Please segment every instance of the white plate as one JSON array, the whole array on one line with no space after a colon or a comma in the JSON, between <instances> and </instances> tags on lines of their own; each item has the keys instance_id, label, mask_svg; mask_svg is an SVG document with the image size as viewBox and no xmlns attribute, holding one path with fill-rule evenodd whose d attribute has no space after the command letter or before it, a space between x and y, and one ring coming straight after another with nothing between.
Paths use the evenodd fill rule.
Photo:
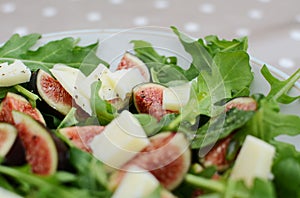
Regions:
<instances>
[{"instance_id":1,"label":"white plate","mask_svg":"<svg viewBox=\"0 0 300 198\"><path fill-rule=\"evenodd\" d=\"M55 40L67 37L79 38L80 40L79 45L87 45L95 42L100 41L100 45L97 52L98 56L107 62L111 64L111 67L115 67L126 50L127 51L131 51L133 46L130 42L132 40L144 40L151 43L158 52L168 55L174 55L178 57L179 65L187 68L190 64L192 59L191 59L190 55L185 52L177 37L169 28L144 27L142 28L138 28L125 30L119 29L89 30L83 30L57 33L45 34L39 42L38 45L44 44L52 40ZM262 93L267 94L270 88L267 82L263 77L260 72L262 65L266 64L271 72L277 77L283 79L288 78L288 75L274 67L252 57L251 58L252 71L254 72L254 80L251 89L251 93ZM295 114L300 115L300 105L298 101L288 105L282 105L282 112L289 114ZM287 141L296 145L297 149L300 150L300 145L295 143L300 141L300 134L296 138L286 137L286 136L279 138L283 141ZM300 84L298 82L291 91L291 95L300 94Z\"/></svg>"}]
</instances>

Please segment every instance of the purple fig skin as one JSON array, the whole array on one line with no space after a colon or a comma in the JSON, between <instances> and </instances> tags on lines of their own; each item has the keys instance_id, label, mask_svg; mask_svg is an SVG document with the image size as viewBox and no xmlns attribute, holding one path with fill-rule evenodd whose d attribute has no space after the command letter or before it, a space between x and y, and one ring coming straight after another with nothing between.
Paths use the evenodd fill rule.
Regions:
<instances>
[{"instance_id":1,"label":"purple fig skin","mask_svg":"<svg viewBox=\"0 0 300 198\"><path fill-rule=\"evenodd\" d=\"M25 150L23 145L19 137L17 137L13 145L10 150L6 155L3 162L3 165L12 166L21 166L26 164L26 159Z\"/></svg>"},{"instance_id":2,"label":"purple fig skin","mask_svg":"<svg viewBox=\"0 0 300 198\"><path fill-rule=\"evenodd\" d=\"M57 150L58 158L58 163L57 170L69 170L69 150L65 143L51 132L50 130L49 132L53 139Z\"/></svg>"},{"instance_id":3,"label":"purple fig skin","mask_svg":"<svg viewBox=\"0 0 300 198\"><path fill-rule=\"evenodd\" d=\"M0 149L1 157L3 157L3 159L2 164L12 166L17 166L22 165L26 163L25 156L25 151L21 141L18 136L18 133L16 127L15 127L11 124L3 122L0 122Z\"/></svg>"}]
</instances>

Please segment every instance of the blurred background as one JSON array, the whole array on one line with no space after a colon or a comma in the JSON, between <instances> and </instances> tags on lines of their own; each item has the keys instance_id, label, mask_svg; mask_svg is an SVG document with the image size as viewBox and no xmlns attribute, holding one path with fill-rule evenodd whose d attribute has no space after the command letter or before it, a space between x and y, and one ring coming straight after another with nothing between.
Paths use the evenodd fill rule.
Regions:
<instances>
[{"instance_id":1,"label":"blurred background","mask_svg":"<svg viewBox=\"0 0 300 198\"><path fill-rule=\"evenodd\" d=\"M31 33L41 33L41 34L65 31L80 30L86 29L131 28L139 26L156 26L165 27L176 26L180 30L194 37L203 37L207 35L217 35L221 38L231 39L242 36L248 36L249 40L249 51L252 56L278 68L288 74L290 74L300 67L300 0L251 0L247 1L235 0L161 0L0 0L0 25L1 29L0 40L0 44L9 39L12 34L17 33L23 35Z\"/></svg>"}]
</instances>

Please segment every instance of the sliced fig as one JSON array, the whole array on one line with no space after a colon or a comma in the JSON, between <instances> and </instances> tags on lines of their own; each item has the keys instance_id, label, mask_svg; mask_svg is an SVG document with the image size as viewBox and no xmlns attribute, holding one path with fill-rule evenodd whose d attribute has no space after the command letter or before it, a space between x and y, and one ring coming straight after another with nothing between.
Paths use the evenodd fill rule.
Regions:
<instances>
[{"instance_id":1,"label":"sliced fig","mask_svg":"<svg viewBox=\"0 0 300 198\"><path fill-rule=\"evenodd\" d=\"M50 134L49 130L43 125L35 120L30 116L21 112L16 111L12 111L12 115L17 129L18 130L18 134L25 148L27 162L31 165L32 172L41 175L49 175L53 174L56 170L58 166L58 152L54 140Z\"/></svg>"},{"instance_id":2,"label":"sliced fig","mask_svg":"<svg viewBox=\"0 0 300 198\"><path fill-rule=\"evenodd\" d=\"M32 106L24 97L14 93L8 92L6 96L3 100L0 105L0 121L2 122L6 122L12 124L14 124L13 116L12 115L12 111L15 110L25 113L25 114L29 115L36 120L44 124L45 124L45 120L40 112L37 108L33 108Z\"/></svg>"},{"instance_id":3,"label":"sliced fig","mask_svg":"<svg viewBox=\"0 0 300 198\"><path fill-rule=\"evenodd\" d=\"M3 165L12 166L21 166L25 164L26 164L26 162L25 149L21 140L19 137L18 135L14 143L7 154L6 155L3 162L2 163Z\"/></svg>"},{"instance_id":4,"label":"sliced fig","mask_svg":"<svg viewBox=\"0 0 300 198\"><path fill-rule=\"evenodd\" d=\"M117 70L133 68L135 67L138 68L142 75L146 81L147 82L151 81L150 80L150 74L148 68L143 61L142 62L139 58L132 54L128 52L126 52L123 56L119 64L118 65Z\"/></svg>"},{"instance_id":5,"label":"sliced fig","mask_svg":"<svg viewBox=\"0 0 300 198\"><path fill-rule=\"evenodd\" d=\"M223 170L229 166L230 163L231 162L226 159L227 150L232 139L233 135L231 135L219 141L214 146L205 156L203 160L203 163L205 167L212 166L216 166L219 171Z\"/></svg>"},{"instance_id":6,"label":"sliced fig","mask_svg":"<svg viewBox=\"0 0 300 198\"><path fill-rule=\"evenodd\" d=\"M46 104L60 113L64 115L65 115L69 112L72 107L72 98L70 94L66 91L58 81L49 74L43 70L39 69L33 74L31 78L31 82L35 91L36 91ZM45 103L41 105L45 106Z\"/></svg>"},{"instance_id":7,"label":"sliced fig","mask_svg":"<svg viewBox=\"0 0 300 198\"><path fill-rule=\"evenodd\" d=\"M257 104L256 100L250 97L237 97L239 98L235 98L226 103L225 108L226 111L230 110L228 109L236 108L240 110L249 111L255 111L257 108Z\"/></svg>"},{"instance_id":8,"label":"sliced fig","mask_svg":"<svg viewBox=\"0 0 300 198\"><path fill-rule=\"evenodd\" d=\"M17 130L13 125L6 123L0 123L0 156L4 158L2 164L10 166L15 166L22 165L26 163L25 156L25 151L23 146L18 136L18 134Z\"/></svg>"},{"instance_id":9,"label":"sliced fig","mask_svg":"<svg viewBox=\"0 0 300 198\"><path fill-rule=\"evenodd\" d=\"M133 98L134 104L136 108L139 113L144 113L149 114L156 118L158 120L159 120L165 115L169 113L179 113L176 111L172 111L163 109L162 105L163 97L163 91L167 88L159 84L153 83L145 83L135 87L133 90Z\"/></svg>"},{"instance_id":10,"label":"sliced fig","mask_svg":"<svg viewBox=\"0 0 300 198\"><path fill-rule=\"evenodd\" d=\"M12 125L7 123L0 123L0 155L1 157L5 157L8 152L9 152L17 138L17 132L16 128Z\"/></svg>"},{"instance_id":11,"label":"sliced fig","mask_svg":"<svg viewBox=\"0 0 300 198\"><path fill-rule=\"evenodd\" d=\"M91 148L88 146L89 144L96 135L101 133L104 129L106 127L94 125L92 126L79 126L69 127L63 128L59 130L60 133L71 141L74 145L75 146L84 151L91 152Z\"/></svg>"},{"instance_id":12,"label":"sliced fig","mask_svg":"<svg viewBox=\"0 0 300 198\"><path fill-rule=\"evenodd\" d=\"M150 145L148 146L139 153L130 161L124 165L123 170L118 171L112 175L110 182L110 188L114 189L119 183L126 172L127 168L133 165L137 166L143 169L147 170L154 175L164 188L168 190L172 190L178 186L182 181L185 175L189 168L191 161L191 152L189 148L189 143L185 136L181 133L168 132L164 132L154 136L150 138Z\"/></svg>"}]
</instances>

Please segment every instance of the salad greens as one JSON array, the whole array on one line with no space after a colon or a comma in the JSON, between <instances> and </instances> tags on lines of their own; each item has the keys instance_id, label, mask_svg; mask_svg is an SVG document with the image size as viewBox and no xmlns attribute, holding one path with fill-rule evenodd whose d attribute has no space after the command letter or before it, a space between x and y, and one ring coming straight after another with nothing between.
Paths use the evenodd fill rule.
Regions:
<instances>
[{"instance_id":1,"label":"salad greens","mask_svg":"<svg viewBox=\"0 0 300 198\"><path fill-rule=\"evenodd\" d=\"M300 69L286 80L280 80L273 76L265 65L261 68L261 73L270 85L270 92L265 95L258 93L250 95L250 87L254 77L251 69L250 58L247 52L248 42L247 37L231 40L221 40L216 36L209 36L195 40L182 33L174 27L170 27L177 37L187 53L191 55L192 61L188 68L184 69L178 64L177 57L160 55L148 41L136 40L131 41L136 56L146 64L151 74L152 81L166 86L183 81L191 83L191 94L189 103L185 105L180 114L174 113L165 115L159 122L150 115L133 112L148 136L167 131L178 131L186 134L190 141L190 146L197 159L200 150L232 135L226 156L230 163L227 169L221 172L214 166L204 167L198 162L194 162L181 185L173 191L174 195L181 197L196 197L199 192L203 198L250 198L300 197L300 154L293 145L276 140L276 136L283 135L295 136L300 134L300 117L296 115L287 115L280 112L281 104L287 105L298 100L300 96L290 96L288 92L300 78ZM58 171L53 175L45 177L32 174L29 166L19 167L10 167L0 164L0 186L23 196L35 198L70 197L83 197L88 198L112 196L112 192L108 185L108 174L103 164L90 154L69 145L69 170ZM48 72L56 63L62 63L74 68L78 68L86 75L90 74L101 62L109 68L109 64L99 58L96 54L99 42L83 47L78 45L78 39L66 38L41 45L39 41L42 35L32 34L22 37L16 34L11 37L0 49L0 62L12 62L16 59L20 59L32 71L42 69ZM276 153L272 167L273 179L269 180L255 179L253 186L249 187L242 181L235 181L228 179L234 161L247 135L253 135L276 147ZM98 92L102 84L100 80L92 85L91 106L94 114L84 121L75 119L75 107L63 119L51 114L44 114L46 121L54 132L61 128L77 125L86 125L97 122L104 126L111 122L119 112L107 101L100 98ZM28 98L34 107L40 98L29 90L29 85L25 83L11 87L0 87L0 101L10 92L18 93ZM247 111L236 108L225 111L225 103L237 97L251 97L259 104L256 111ZM158 198L162 189L158 187L148 198ZM195 165L204 169L199 172L192 170ZM213 178L217 175L218 179Z\"/></svg>"},{"instance_id":2,"label":"salad greens","mask_svg":"<svg viewBox=\"0 0 300 198\"><path fill-rule=\"evenodd\" d=\"M31 49L36 45L38 41L42 36L38 34L32 34L25 36L21 37L17 34L14 34L0 49L0 62L11 62L16 59L21 60L28 67L33 71L40 69L47 71L52 68L54 64L59 63L67 64L69 66L82 69L83 74L88 74L95 69L98 64L101 63L108 65L105 61L101 60L96 54L98 43L95 43L88 46L82 47L78 46L77 44L79 40L72 38L65 38L61 40L56 41L52 41L40 47L36 51Z\"/></svg>"}]
</instances>

